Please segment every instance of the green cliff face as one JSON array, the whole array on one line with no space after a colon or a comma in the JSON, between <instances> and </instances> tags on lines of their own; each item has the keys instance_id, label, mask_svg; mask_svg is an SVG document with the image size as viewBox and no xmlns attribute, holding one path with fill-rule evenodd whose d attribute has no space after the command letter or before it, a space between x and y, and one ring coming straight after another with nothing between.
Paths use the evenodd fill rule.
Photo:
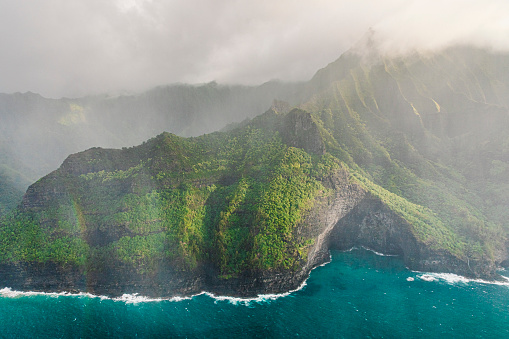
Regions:
<instances>
[{"instance_id":1,"label":"green cliff face","mask_svg":"<svg viewBox=\"0 0 509 339\"><path fill-rule=\"evenodd\" d=\"M22 267L28 263L41 266L51 265L78 270L90 289L110 279L135 276L141 277L131 285L139 287L154 279L163 285L168 276L182 278L175 286L183 286L191 280L196 282L178 291L194 291L206 285L195 283L204 278L220 282L262 279L259 287L243 285L244 292L270 290L273 282L293 274L301 280L322 258L329 246L365 245L377 250L401 254L408 266L417 269L450 271L473 276L494 277L496 265L508 259L506 246L509 160L508 79L505 75L508 57L470 49L451 49L432 55L417 55L396 59L377 58L366 60L350 52L319 72L307 85L311 99L287 113L277 105L266 113L227 131L187 139L165 132L139 146L119 150L95 148L68 157L59 169L30 186L20 206L3 221L0 231L0 262L7 267Z\"/></svg>"},{"instance_id":2,"label":"green cliff face","mask_svg":"<svg viewBox=\"0 0 509 339\"><path fill-rule=\"evenodd\" d=\"M20 210L6 222L0 237L2 241L1 258L3 262L46 261L83 266L88 270L101 269L102 261L113 259L142 273L154 271L161 261L169 262L180 270L192 270L201 262L213 262L224 277L233 276L246 269L289 269L300 266L312 239L297 237L293 232L295 227L312 207L314 200L330 193L319 183L322 177L341 165L329 155L307 153L301 149L285 145L277 129L262 129L253 124L229 133L217 133L196 138L186 139L164 133L137 147L121 150L92 149L69 157L60 168L31 186L25 196ZM310 115L296 110L289 117L301 115L311 120ZM276 115L273 111L265 115Z\"/></svg>"},{"instance_id":3,"label":"green cliff face","mask_svg":"<svg viewBox=\"0 0 509 339\"><path fill-rule=\"evenodd\" d=\"M477 259L492 258L500 262L506 257L507 207L509 190L505 190L509 178L505 169L508 151L506 140L509 131L508 94L508 56L467 48L452 48L436 54L421 54L391 59L380 57L367 61L353 55L345 56L318 73L312 81L322 83L329 81L324 75L341 72L340 79L333 81L328 89L303 106L321 117L325 127L348 155L337 154L329 146L329 151L352 167L359 166L367 179L397 196L382 194L382 198L388 205L397 204L400 198L430 210L430 219L443 225L449 231L438 236L444 245L460 255ZM414 225L421 223L415 219Z\"/></svg>"}]
</instances>

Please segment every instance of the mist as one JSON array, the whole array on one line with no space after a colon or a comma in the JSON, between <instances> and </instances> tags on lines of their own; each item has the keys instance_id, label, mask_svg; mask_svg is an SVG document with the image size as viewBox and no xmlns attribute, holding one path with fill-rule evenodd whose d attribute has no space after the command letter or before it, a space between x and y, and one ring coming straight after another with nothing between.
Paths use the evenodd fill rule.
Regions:
<instances>
[{"instance_id":1,"label":"mist","mask_svg":"<svg viewBox=\"0 0 509 339\"><path fill-rule=\"evenodd\" d=\"M283 0L276 3L267 1L252 2L225 0L211 2L202 0L172 1L133 0L129 1L73 0L32 1L29 6L20 1L4 0L0 3L0 42L4 48L0 54L0 94L0 109L0 178L9 178L9 184L1 184L14 196L20 196L30 183L56 169L68 155L93 147L127 147L136 145L164 131L183 136L196 136L222 129L227 125L255 117L270 108L274 99L285 101L292 106L306 102L314 94L326 88L344 72L348 62L329 67L320 76L312 77L316 72L331 62L369 36L380 53L403 54L417 50L437 50L456 44L471 45L497 51L509 50L509 5L502 1L450 1L446 2L389 0L384 2L363 0L355 2L318 0L313 2Z\"/></svg>"},{"instance_id":2,"label":"mist","mask_svg":"<svg viewBox=\"0 0 509 339\"><path fill-rule=\"evenodd\" d=\"M381 48L386 52L401 52L417 48L440 48L452 43L469 43L505 50L509 42L509 4L504 1L405 1L401 0L375 1L362 0L358 1L262 1L252 2L225 0L211 2L202 0L180 1L167 1L133 0L129 1L69 0L34 1L29 4L19 1L5 0L0 3L1 27L0 43L4 47L0 57L0 92L7 93L31 91L50 98L75 97L106 93L118 94L140 92L162 84L177 83L204 83L215 81L220 83L254 85L274 79L289 81L302 81L310 79L315 71L337 58L363 36L371 26L376 32Z\"/></svg>"}]
</instances>

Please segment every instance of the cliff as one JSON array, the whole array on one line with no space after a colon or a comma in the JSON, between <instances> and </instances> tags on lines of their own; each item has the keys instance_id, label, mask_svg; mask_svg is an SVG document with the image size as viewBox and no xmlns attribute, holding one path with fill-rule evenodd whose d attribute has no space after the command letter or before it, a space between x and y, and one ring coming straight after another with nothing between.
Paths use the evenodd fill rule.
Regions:
<instances>
[{"instance_id":1,"label":"cliff","mask_svg":"<svg viewBox=\"0 0 509 339\"><path fill-rule=\"evenodd\" d=\"M326 132L310 113L297 109L285 114L270 111L256 121L228 132L187 139L164 133L139 146L122 150L92 149L68 157L60 168L29 187L18 210L2 227L0 279L5 285L22 290L81 291L115 296L128 292L160 297L198 293L204 290L220 294L244 296L288 291L299 286L313 268L327 260L329 248L345 249L355 246L365 246L380 252L400 255L409 268L420 270L455 272L469 276L491 278L495 276L494 259L466 257L461 239L434 217L430 211L396 196L369 180L361 169L349 166L326 151Z\"/></svg>"},{"instance_id":2,"label":"cliff","mask_svg":"<svg viewBox=\"0 0 509 339\"><path fill-rule=\"evenodd\" d=\"M321 179L323 186L332 191L330 195L316 199L314 207L295 227L293 231L295 236L314 240L307 250L306 259L301 261L298 267L269 269L254 268L243 270L233 277L223 278L218 265L204 259L191 269L183 269L165 260L159 260L151 272L142 272L137 268L110 258L103 258L100 265L96 262L80 267L75 264L58 264L52 261L43 263L31 262L0 264L0 280L7 286L22 290L49 291L85 291L99 295L119 296L125 293L135 293L155 297L185 296L207 291L220 295L229 295L247 297L265 293L281 293L297 288L307 277L312 268L329 260L329 249L345 250L355 246L363 246L382 253L399 255L409 268L422 271L453 272L467 276L489 278L495 278L493 263L469 263L444 250L433 250L413 235L411 225L371 194L351 180L347 171L340 169ZM108 233L87 235L88 244L96 246L114 241ZM49 199L45 195L25 195L26 208L37 208L41 206L41 199ZM50 195L59 196L59 192L53 188ZM36 196L39 202L28 206Z\"/></svg>"},{"instance_id":3,"label":"cliff","mask_svg":"<svg viewBox=\"0 0 509 339\"><path fill-rule=\"evenodd\" d=\"M116 149L93 148L67 157L61 167L30 186L17 209L0 222L0 279L14 288L46 290L82 290L111 295L134 292L155 296L185 295L206 290L222 294L239 295L286 291L298 286L313 267L327 259L329 248L345 249L361 245L383 253L398 254L410 269L456 273L472 277L496 279L496 266L509 263L507 247L509 162L507 86L495 66L506 58L471 49L451 49L435 55L418 55L389 59L379 55L369 65L352 51L317 74L307 85L309 100L294 109L277 100L268 112L222 131L188 139L165 132L135 147Z\"/></svg>"}]
</instances>

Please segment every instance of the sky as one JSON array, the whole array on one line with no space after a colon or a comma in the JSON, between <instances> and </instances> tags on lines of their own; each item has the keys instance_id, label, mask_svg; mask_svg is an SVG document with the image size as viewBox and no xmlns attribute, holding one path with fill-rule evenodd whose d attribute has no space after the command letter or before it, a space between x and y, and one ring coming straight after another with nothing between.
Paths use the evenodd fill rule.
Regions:
<instances>
[{"instance_id":1,"label":"sky","mask_svg":"<svg viewBox=\"0 0 509 339\"><path fill-rule=\"evenodd\" d=\"M7 93L31 91L50 98L71 97L100 94L136 93L161 85L173 83L204 83L212 81L228 84L257 85L271 80L302 81L310 79L316 71L336 59L364 36L370 29L374 30L381 52L399 54L416 49L435 49L458 43L476 45L500 51L509 51L509 0L358 0L354 1L332 0L159 0L0 0L0 93Z\"/></svg>"}]
</instances>

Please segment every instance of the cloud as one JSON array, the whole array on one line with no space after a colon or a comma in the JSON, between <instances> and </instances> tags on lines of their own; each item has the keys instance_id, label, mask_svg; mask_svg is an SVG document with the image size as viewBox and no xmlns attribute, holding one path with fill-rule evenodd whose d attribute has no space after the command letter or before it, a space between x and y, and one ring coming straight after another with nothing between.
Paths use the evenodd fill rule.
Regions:
<instances>
[{"instance_id":1,"label":"cloud","mask_svg":"<svg viewBox=\"0 0 509 339\"><path fill-rule=\"evenodd\" d=\"M410 50L432 50L446 47L452 44L468 44L503 51L509 50L509 2L505 1L439 0L430 0L426 1L410 1L404 6L390 15L374 26L381 49L387 53L404 53Z\"/></svg>"},{"instance_id":2,"label":"cloud","mask_svg":"<svg viewBox=\"0 0 509 339\"><path fill-rule=\"evenodd\" d=\"M49 97L78 96L108 92L139 91L158 85L177 82L200 83L214 80L225 83L258 84L272 79L295 80L307 80L319 69L338 57L373 27L382 41L381 46L388 51L402 51L415 47L436 48L454 42L469 42L501 49L507 48L509 27L509 8L505 1L366 0L352 1L324 0L306 1L302 0L256 1L234 0L175 0L171 1L141 0L33 0L29 5L24 1L3 0L0 4L0 43L4 47L0 57L0 92L33 91Z\"/></svg>"}]
</instances>

